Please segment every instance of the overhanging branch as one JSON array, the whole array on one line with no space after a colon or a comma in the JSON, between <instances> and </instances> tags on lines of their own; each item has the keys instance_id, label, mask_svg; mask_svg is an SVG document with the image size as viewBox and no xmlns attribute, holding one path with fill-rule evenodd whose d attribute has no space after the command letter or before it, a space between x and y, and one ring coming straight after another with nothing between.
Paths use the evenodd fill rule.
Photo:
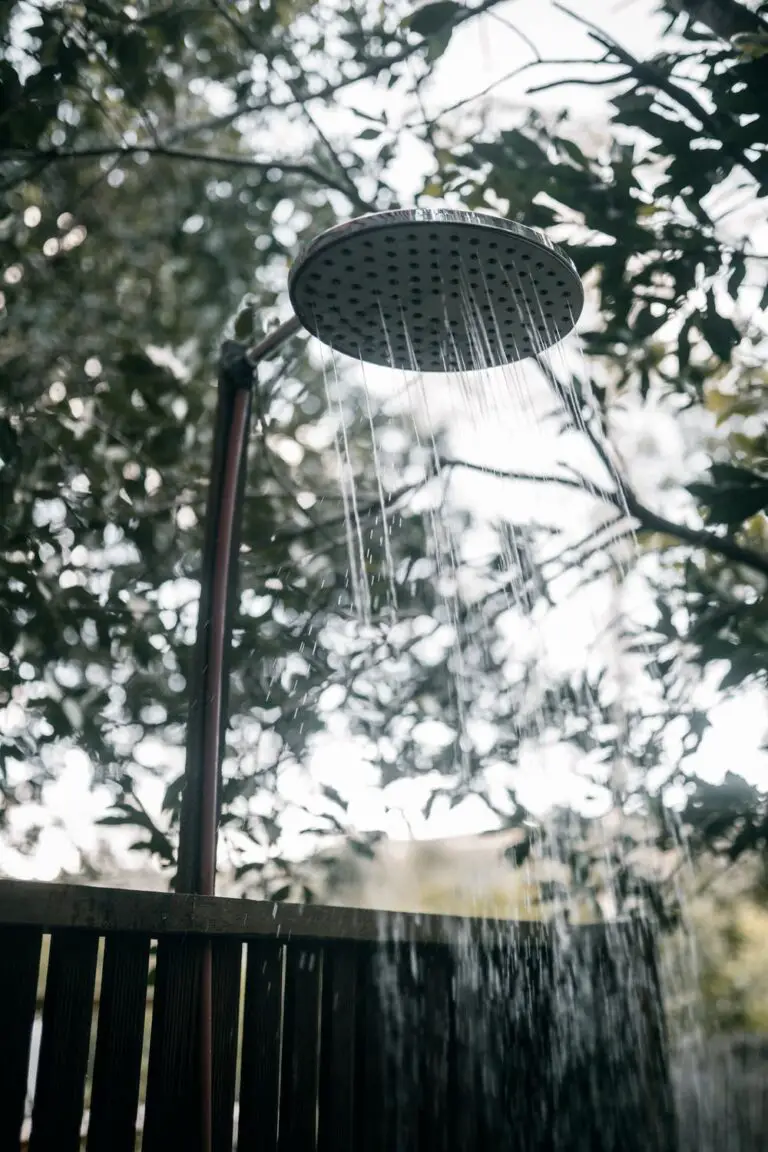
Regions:
<instances>
[{"instance_id":1,"label":"overhanging branch","mask_svg":"<svg viewBox=\"0 0 768 1152\"><path fill-rule=\"evenodd\" d=\"M331 188L348 198L350 194L348 186L324 171L308 164L277 159L261 160L236 153L209 153L159 144L127 145L116 144L76 149L50 149L0 148L0 157L7 159L28 160L45 164L111 157L116 158L143 155L193 163L200 163L249 169L264 172L277 169L286 175L297 175L311 181L320 187Z\"/></svg>"},{"instance_id":2,"label":"overhanging branch","mask_svg":"<svg viewBox=\"0 0 768 1152\"><path fill-rule=\"evenodd\" d=\"M742 34L758 34L768 30L768 24L757 14L736 0L667 0L667 7L673 12L687 15L692 21L704 25L721 40L730 41L736 36Z\"/></svg>"},{"instance_id":3,"label":"overhanging branch","mask_svg":"<svg viewBox=\"0 0 768 1152\"><path fill-rule=\"evenodd\" d=\"M742 546L731 536L719 536L708 530L696 529L671 521L643 505L631 491L625 491L626 508L643 530L663 533L680 541L705 550L714 555L719 555L733 563L750 569L768 577L768 557Z\"/></svg>"},{"instance_id":4,"label":"overhanging branch","mask_svg":"<svg viewBox=\"0 0 768 1152\"><path fill-rule=\"evenodd\" d=\"M768 578L768 557L742 546L730 535L720 536L706 529L696 529L670 520L646 507L623 480L614 492L567 476L502 470L458 459L446 458L440 461L443 469L462 468L501 479L531 483L547 483L575 490L602 500L633 519L641 530L661 533L756 572Z\"/></svg>"}]
</instances>

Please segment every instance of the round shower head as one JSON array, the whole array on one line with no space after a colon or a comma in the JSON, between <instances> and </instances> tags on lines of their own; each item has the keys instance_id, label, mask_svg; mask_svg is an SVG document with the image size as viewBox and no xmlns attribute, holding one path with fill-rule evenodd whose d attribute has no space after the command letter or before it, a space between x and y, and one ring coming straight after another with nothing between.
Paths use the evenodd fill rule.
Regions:
<instances>
[{"instance_id":1,"label":"round shower head","mask_svg":"<svg viewBox=\"0 0 768 1152\"><path fill-rule=\"evenodd\" d=\"M538 231L504 219L470 212L416 209L371 214L327 230L304 247L288 278L290 296L296 315L306 329L336 350L371 363L399 368L442 372L496 366L537 354L564 338L573 328L583 307L583 288L570 257Z\"/></svg>"}]
</instances>

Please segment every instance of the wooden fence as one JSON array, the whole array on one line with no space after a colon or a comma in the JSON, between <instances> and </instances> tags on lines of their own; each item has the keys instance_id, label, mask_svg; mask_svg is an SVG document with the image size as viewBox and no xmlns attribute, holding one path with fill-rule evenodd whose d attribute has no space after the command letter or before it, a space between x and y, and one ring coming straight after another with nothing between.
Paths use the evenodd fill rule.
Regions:
<instances>
[{"instance_id":1,"label":"wooden fence","mask_svg":"<svg viewBox=\"0 0 768 1152\"><path fill-rule=\"evenodd\" d=\"M49 937L37 1072L31 1112L30 1152L135 1152L198 1150L199 1097L196 1052L199 976L203 944L212 941L214 987L214 1148L222 1152L454 1152L487 1149L545 1152L670 1152L675 1142L652 938L640 923L576 929L565 938L541 925L417 916L55 885L0 882L0 1149L7 1152L21 1147L42 941ZM143 1086L142 1056L149 990L152 994L148 1071Z\"/></svg>"},{"instance_id":2,"label":"wooden fence","mask_svg":"<svg viewBox=\"0 0 768 1152\"><path fill-rule=\"evenodd\" d=\"M679 1121L679 1152L763 1152L768 1145L768 1035L717 1035L698 1043L690 1042L676 1055L673 1066L673 1077Z\"/></svg>"}]
</instances>

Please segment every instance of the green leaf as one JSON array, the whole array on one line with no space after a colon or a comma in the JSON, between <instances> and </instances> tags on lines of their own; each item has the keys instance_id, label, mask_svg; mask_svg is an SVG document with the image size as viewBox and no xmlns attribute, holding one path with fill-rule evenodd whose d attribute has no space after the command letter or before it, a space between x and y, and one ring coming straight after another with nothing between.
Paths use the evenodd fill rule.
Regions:
<instances>
[{"instance_id":1,"label":"green leaf","mask_svg":"<svg viewBox=\"0 0 768 1152\"><path fill-rule=\"evenodd\" d=\"M732 259L730 272L728 278L728 288L731 295L735 296L739 290L744 281L746 276L747 266L745 258L740 255L736 255Z\"/></svg>"},{"instance_id":2,"label":"green leaf","mask_svg":"<svg viewBox=\"0 0 768 1152\"><path fill-rule=\"evenodd\" d=\"M768 54L768 32L758 31L753 33L740 33L732 38L733 45L740 51L743 59L760 59Z\"/></svg>"},{"instance_id":3,"label":"green leaf","mask_svg":"<svg viewBox=\"0 0 768 1152\"><path fill-rule=\"evenodd\" d=\"M234 324L234 336L236 341L243 343L250 341L255 336L255 321L254 310L250 305L241 309L236 318Z\"/></svg>"},{"instance_id":4,"label":"green leaf","mask_svg":"<svg viewBox=\"0 0 768 1152\"><path fill-rule=\"evenodd\" d=\"M443 55L451 41L453 30L453 26L447 26L439 32L428 38L428 46L426 55L428 62L433 63Z\"/></svg>"},{"instance_id":5,"label":"green leaf","mask_svg":"<svg viewBox=\"0 0 768 1152\"><path fill-rule=\"evenodd\" d=\"M701 331L716 356L722 361L726 363L730 361L732 351L740 343L741 335L735 325L731 320L720 315L717 310L713 293L710 291L707 295L707 310L701 321Z\"/></svg>"},{"instance_id":6,"label":"green leaf","mask_svg":"<svg viewBox=\"0 0 768 1152\"><path fill-rule=\"evenodd\" d=\"M370 844L365 841L350 839L349 846L355 854L370 860L374 859L375 855L375 850Z\"/></svg>"},{"instance_id":7,"label":"green leaf","mask_svg":"<svg viewBox=\"0 0 768 1152\"><path fill-rule=\"evenodd\" d=\"M689 318L683 325L678 338L678 347L677 352L679 367L681 374L686 374L690 363L691 343L690 335L692 326L691 320Z\"/></svg>"},{"instance_id":8,"label":"green leaf","mask_svg":"<svg viewBox=\"0 0 768 1152\"><path fill-rule=\"evenodd\" d=\"M505 858L511 862L514 867L521 867L529 857L533 846L531 838L527 838L522 841L507 848L504 854Z\"/></svg>"},{"instance_id":9,"label":"green leaf","mask_svg":"<svg viewBox=\"0 0 768 1152\"><path fill-rule=\"evenodd\" d=\"M407 19L406 24L409 29L418 35L425 37L430 37L442 32L455 21L456 17L462 12L462 5L453 0L437 0L420 8Z\"/></svg>"},{"instance_id":10,"label":"green leaf","mask_svg":"<svg viewBox=\"0 0 768 1152\"><path fill-rule=\"evenodd\" d=\"M711 481L694 483L688 486L688 491L709 509L709 519L730 526L740 524L768 506L768 477L727 463L714 463L710 469Z\"/></svg>"},{"instance_id":11,"label":"green leaf","mask_svg":"<svg viewBox=\"0 0 768 1152\"><path fill-rule=\"evenodd\" d=\"M322 791L326 798L344 810L347 810L347 803L336 789L328 785L322 786Z\"/></svg>"},{"instance_id":12,"label":"green leaf","mask_svg":"<svg viewBox=\"0 0 768 1152\"><path fill-rule=\"evenodd\" d=\"M358 134L358 139L364 141L371 141L379 138L383 129L379 128L368 127Z\"/></svg>"}]
</instances>

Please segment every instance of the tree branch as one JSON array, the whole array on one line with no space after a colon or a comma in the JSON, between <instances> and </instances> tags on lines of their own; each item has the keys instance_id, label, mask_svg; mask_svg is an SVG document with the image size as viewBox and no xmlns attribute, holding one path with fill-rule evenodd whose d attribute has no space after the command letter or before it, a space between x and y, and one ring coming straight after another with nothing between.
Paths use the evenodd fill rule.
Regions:
<instances>
[{"instance_id":1,"label":"tree branch","mask_svg":"<svg viewBox=\"0 0 768 1152\"><path fill-rule=\"evenodd\" d=\"M652 63L639 60L610 37L595 24L574 12L558 0L553 0L554 7L565 13L588 30L590 38L628 67L635 78L641 83L665 93L680 107L687 111L721 143L724 152L736 163L749 172L759 186L763 186L763 176L759 168L739 148L733 147L722 128L727 127L739 128L737 124L729 118L724 122L723 118L711 113L688 91L677 84L659 68Z\"/></svg>"},{"instance_id":2,"label":"tree branch","mask_svg":"<svg viewBox=\"0 0 768 1152\"><path fill-rule=\"evenodd\" d=\"M399 51L390 56L371 60L355 76L348 76L338 81L330 81L318 90L299 97L292 95L291 99L279 102L263 99L253 103L246 103L220 116L195 124L184 125L173 134L177 138L230 125L242 116L265 111L281 111L318 100L327 100L343 90L366 80L374 79L408 60L426 47L429 41L423 39L403 46ZM489 12L505 0L485 0L474 8L464 8L452 23L454 28L479 15Z\"/></svg>"},{"instance_id":3,"label":"tree branch","mask_svg":"<svg viewBox=\"0 0 768 1152\"><path fill-rule=\"evenodd\" d=\"M384 502L376 498L357 508L361 520L381 514L386 515L398 511L397 506L402 499L423 487L433 477L427 476L423 480L403 486L385 495ZM281 544L301 539L316 533L322 533L331 528L343 527L347 520L345 513L340 515L326 518L321 521L313 521L299 528L285 530L273 535L270 541L270 545Z\"/></svg>"},{"instance_id":4,"label":"tree branch","mask_svg":"<svg viewBox=\"0 0 768 1152\"><path fill-rule=\"evenodd\" d=\"M578 479L557 475L551 475L523 472L511 472L457 459L441 459L442 468L463 468L501 479L534 483L549 483L569 488L604 501L634 519L643 531L659 532L723 558L768 577L768 557L742 546L731 535L720 536L706 529L696 529L674 522L646 507L623 480L616 492L590 485Z\"/></svg>"},{"instance_id":5,"label":"tree branch","mask_svg":"<svg viewBox=\"0 0 768 1152\"><path fill-rule=\"evenodd\" d=\"M44 149L0 148L0 156L9 159L29 160L50 163L109 157L129 157L141 154L157 157L196 163L203 163L250 169L265 172L271 169L278 169L285 174L302 176L321 187L331 187L349 199L349 188L324 171L307 164L276 159L259 160L235 153L227 154L201 152L163 145L146 144L142 145L109 145L77 149Z\"/></svg>"},{"instance_id":6,"label":"tree branch","mask_svg":"<svg viewBox=\"0 0 768 1152\"><path fill-rule=\"evenodd\" d=\"M768 30L768 25L759 15L735 0L667 0L667 8L678 14L685 14L691 21L705 26L720 39L730 41L736 36L742 34L759 34Z\"/></svg>"},{"instance_id":7,"label":"tree branch","mask_svg":"<svg viewBox=\"0 0 768 1152\"><path fill-rule=\"evenodd\" d=\"M345 195L358 211L365 213L371 210L372 206L360 196L353 177L342 162L326 136L315 120L306 103L307 93L302 94L296 81L288 76L280 78L287 85L296 104L300 106L319 138L331 162L337 171L346 190ZM223 0L211 0L214 6L233 30L255 54L261 51L259 45L245 26L231 14ZM299 75L303 78L300 65L294 54L286 47L284 51L289 63L295 67Z\"/></svg>"},{"instance_id":8,"label":"tree branch","mask_svg":"<svg viewBox=\"0 0 768 1152\"><path fill-rule=\"evenodd\" d=\"M680 541L705 550L768 577L768 557L743 547L731 535L719 536L706 529L694 529L669 520L648 508L630 491L625 488L625 499L629 513L636 519L643 530L659 532L673 537Z\"/></svg>"},{"instance_id":9,"label":"tree branch","mask_svg":"<svg viewBox=\"0 0 768 1152\"><path fill-rule=\"evenodd\" d=\"M496 478L521 482L542 483L549 483L570 488L583 494L601 499L623 510L623 506L619 494L596 486L588 486L581 479L555 474L546 474L521 471L509 471L455 458L441 458L439 464L445 470L460 468Z\"/></svg>"}]
</instances>

